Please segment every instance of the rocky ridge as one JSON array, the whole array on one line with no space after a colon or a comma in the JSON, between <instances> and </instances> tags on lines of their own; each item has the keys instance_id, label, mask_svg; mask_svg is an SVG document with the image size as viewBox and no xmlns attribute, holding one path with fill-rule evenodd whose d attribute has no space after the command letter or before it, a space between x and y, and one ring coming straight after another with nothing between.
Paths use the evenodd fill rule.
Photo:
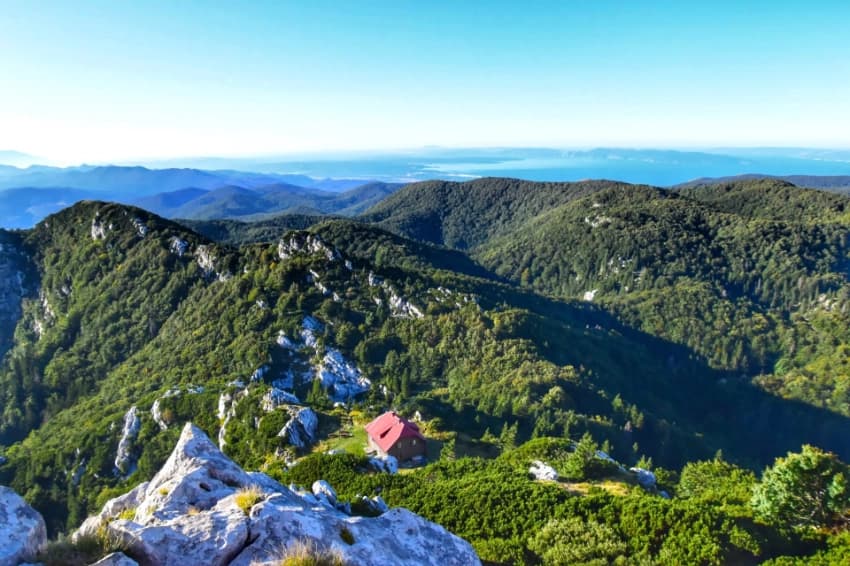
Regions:
<instances>
[{"instance_id":1,"label":"rocky ridge","mask_svg":"<svg viewBox=\"0 0 850 566\"><path fill-rule=\"evenodd\" d=\"M338 553L346 564L381 565L472 565L480 563L470 544L406 509L391 509L374 518L351 516L340 510L332 487L326 482L316 482L311 492L293 491L264 474L246 472L225 456L201 430L187 423L172 454L156 476L126 494L107 502L99 514L88 518L75 536L105 533L113 540L119 540L127 555L142 565L198 564L242 566L277 563L293 545L306 544Z\"/></svg>"}]
</instances>

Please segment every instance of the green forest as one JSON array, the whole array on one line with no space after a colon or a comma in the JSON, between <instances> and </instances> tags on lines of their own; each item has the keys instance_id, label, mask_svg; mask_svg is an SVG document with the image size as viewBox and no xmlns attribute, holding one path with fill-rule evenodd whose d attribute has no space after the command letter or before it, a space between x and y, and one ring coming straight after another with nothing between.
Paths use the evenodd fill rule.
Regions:
<instances>
[{"instance_id":1,"label":"green forest","mask_svg":"<svg viewBox=\"0 0 850 566\"><path fill-rule=\"evenodd\" d=\"M848 533L850 437L849 328L850 202L849 198L768 179L671 190L609 182L533 183L508 179L481 179L465 183L424 182L404 187L356 219L289 215L257 222L213 221L172 222L132 207L89 200L50 216L31 230L0 233L3 242L20 252L5 259L21 273L25 294L19 319L0 332L0 483L18 491L44 515L52 535L70 532L105 501L154 476L175 444L181 423L191 421L225 444L224 452L245 468L265 471L286 484L326 479L356 508L359 495L381 494L390 505L407 507L472 542L482 559L491 564L841 564L850 558ZM374 473L357 450L336 456L289 444L278 433L293 417L289 411L263 406L277 381L318 414L320 443L389 409L420 417L430 440L428 466L398 475ZM357 396L345 396L310 376L334 354L371 385ZM134 406L140 420L124 467L115 464L124 418ZM534 481L527 470L534 459L556 467L560 481ZM654 472L658 485L648 490L635 483L632 465ZM221 413L222 399L230 399L228 416Z\"/></svg>"}]
</instances>

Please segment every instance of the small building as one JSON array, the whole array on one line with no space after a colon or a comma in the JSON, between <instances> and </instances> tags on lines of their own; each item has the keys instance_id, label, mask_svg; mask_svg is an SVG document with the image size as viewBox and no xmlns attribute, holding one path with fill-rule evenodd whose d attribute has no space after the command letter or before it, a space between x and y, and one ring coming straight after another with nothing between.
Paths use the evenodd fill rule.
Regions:
<instances>
[{"instance_id":1,"label":"small building","mask_svg":"<svg viewBox=\"0 0 850 566\"><path fill-rule=\"evenodd\" d=\"M369 448L376 451L381 455L390 455L395 457L400 463L419 456L424 457L426 453L426 440L416 424L391 411L384 413L368 424L365 428L368 438Z\"/></svg>"}]
</instances>

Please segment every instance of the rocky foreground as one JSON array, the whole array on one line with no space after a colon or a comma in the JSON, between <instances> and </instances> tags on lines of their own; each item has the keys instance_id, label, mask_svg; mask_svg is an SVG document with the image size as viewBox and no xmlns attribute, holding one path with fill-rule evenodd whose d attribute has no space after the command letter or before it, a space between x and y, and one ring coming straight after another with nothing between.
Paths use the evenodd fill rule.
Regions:
<instances>
[{"instance_id":1,"label":"rocky foreground","mask_svg":"<svg viewBox=\"0 0 850 566\"><path fill-rule=\"evenodd\" d=\"M109 564L152 566L166 565L243 566L280 563L292 548L305 545L336 553L346 565L473 565L481 563L470 544L442 528L405 509L391 509L374 518L350 516L337 503L332 488L325 482L317 482L313 493L296 491L283 486L265 474L246 472L223 454L199 428L187 423L174 450L160 472L151 480L108 502L99 514L88 518L74 536L106 536L124 551L124 555L111 555ZM0 506L0 565L14 564L33 559L44 543L44 525L40 517L10 490L0 487L0 496L19 505L15 507Z\"/></svg>"}]
</instances>

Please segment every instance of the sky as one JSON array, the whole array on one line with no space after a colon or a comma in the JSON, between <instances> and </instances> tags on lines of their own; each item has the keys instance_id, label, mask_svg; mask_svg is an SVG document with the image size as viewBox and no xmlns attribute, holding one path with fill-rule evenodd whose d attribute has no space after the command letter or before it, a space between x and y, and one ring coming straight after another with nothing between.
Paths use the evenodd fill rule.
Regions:
<instances>
[{"instance_id":1,"label":"sky","mask_svg":"<svg viewBox=\"0 0 850 566\"><path fill-rule=\"evenodd\" d=\"M284 155L345 150L391 150L436 145L448 147L654 147L677 148L768 146L850 148L850 2L843 1L534 1L312 1L232 2L0 0L0 150L18 150L66 164L192 156Z\"/></svg>"}]
</instances>

